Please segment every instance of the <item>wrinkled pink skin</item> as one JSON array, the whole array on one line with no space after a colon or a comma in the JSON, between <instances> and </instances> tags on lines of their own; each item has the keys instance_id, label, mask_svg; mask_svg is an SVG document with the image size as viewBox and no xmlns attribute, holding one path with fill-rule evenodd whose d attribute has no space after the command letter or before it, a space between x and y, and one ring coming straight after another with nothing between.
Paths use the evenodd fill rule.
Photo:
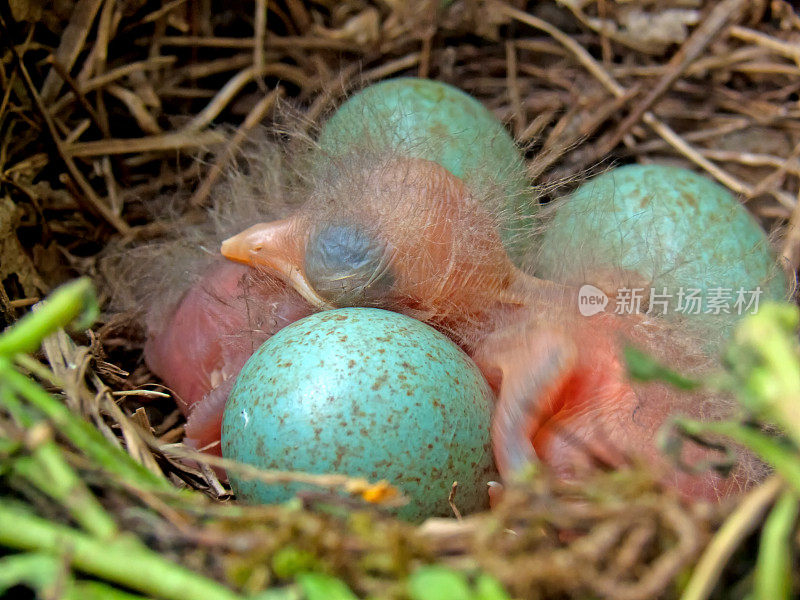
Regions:
<instances>
[{"instance_id":1,"label":"wrinkled pink skin","mask_svg":"<svg viewBox=\"0 0 800 600\"><path fill-rule=\"evenodd\" d=\"M348 305L348 297L338 304L333 291L323 300L306 278L306 245L316 223L348 218L384 244L393 277L392 288L376 306L406 313L440 328L471 355L497 395L492 438L499 473L508 481L529 464L546 463L559 478L575 482L598 467L617 469L637 461L646 463L660 480L690 498L719 498L746 488L758 466L752 458L744 460L741 471L725 479L713 473L692 474L678 470L656 445L656 434L673 412L704 419L725 416L712 406L706 415L705 400L724 409L722 400L678 393L661 384L640 385L629 380L622 358L625 342L630 341L679 371L696 372L707 367L688 333L641 315L598 314L586 319L577 311L577 289L540 280L513 267L487 214L469 193L465 184L439 165L419 159L401 159L349 174L346 186L337 181L338 202L320 192L319 202L287 219L255 225L222 243L221 253L233 261L262 268L276 275L258 280L257 273L232 263L217 263L186 295L164 329L153 328L146 352L148 363L182 398L189 413L187 433L190 442L202 448L219 440L219 422L232 379L252 352L274 331L313 311L297 294L302 293L320 308ZM696 445L684 445L683 462L696 464L715 459L715 451ZM614 272L587 274L588 279L617 290ZM277 277L300 290L293 293ZM267 315L268 324L253 322Z\"/></svg>"},{"instance_id":2,"label":"wrinkled pink skin","mask_svg":"<svg viewBox=\"0 0 800 600\"><path fill-rule=\"evenodd\" d=\"M249 357L263 342L285 326L310 314L314 310L297 293L277 278L225 260L219 260L204 273L201 279L188 290L161 325L151 323L144 352L147 365L178 397L180 410L187 416L185 443L218 455L221 423L224 406L237 375Z\"/></svg>"},{"instance_id":3,"label":"wrinkled pink skin","mask_svg":"<svg viewBox=\"0 0 800 600\"><path fill-rule=\"evenodd\" d=\"M498 401L493 437L500 472L508 474L536 457L549 465L562 479L573 479L594 460L614 469L629 463L626 453L636 454L664 473L666 480L688 498L715 499L735 491L735 484L709 472L693 475L672 469L653 444L652 435L672 408L666 386L650 387L645 407L629 384L620 357L620 342L637 336L631 320L603 314L587 319L576 315L568 325L554 314L542 319L515 318L468 350L496 392ZM222 414L236 376L250 355L269 337L288 324L314 312L313 308L285 283L275 277L255 273L252 268L223 260L211 266L197 283L187 291L167 317L165 326L150 333L145 349L146 364L178 395L180 409L188 416L185 443L218 455ZM691 446L683 456L691 463L708 457ZM495 486L488 491L494 503L499 499L503 488Z\"/></svg>"},{"instance_id":4,"label":"wrinkled pink skin","mask_svg":"<svg viewBox=\"0 0 800 600\"><path fill-rule=\"evenodd\" d=\"M653 383L636 386L630 382L622 357L623 346L629 343L644 345L648 328L651 336L658 324L645 324L635 316L618 317L612 314L600 314L588 318L577 315L566 321L553 312L540 319L521 320L484 338L472 355L497 395L492 437L499 471L505 478L530 463L542 460L561 480L576 481L596 468L619 469L636 461L644 462L663 483L689 499L717 500L738 492L747 485L746 474L726 478L711 470L695 473L678 469L659 449L654 439L656 433L674 411L696 418L702 418L696 407L700 399L686 400L665 384ZM681 448L680 457L684 464L693 465L721 459L721 453L687 442ZM663 356L673 364L691 365L691 360L681 356L682 345L672 350L662 347ZM499 496L499 489L489 490L494 502Z\"/></svg>"},{"instance_id":5,"label":"wrinkled pink skin","mask_svg":"<svg viewBox=\"0 0 800 600\"><path fill-rule=\"evenodd\" d=\"M720 498L739 491L758 478L759 466L753 457L745 455L728 478L709 471L699 474L679 469L660 450L656 438L673 413L706 420L725 418L732 411L724 398L677 392L662 384L631 382L623 361L623 348L629 341L676 371L697 374L714 367L685 324L674 325L646 315L598 314L584 318L578 309L578 290L567 285L541 280L513 266L503 246L491 215L471 193L464 182L436 163L414 158L396 158L355 166L329 183L330 190L315 191L307 208L288 218L254 225L223 242L220 253L231 260L277 272L319 307L345 306L357 301L418 317L443 331L470 354L498 396L493 418L492 440L498 471L508 481L531 464L544 464L563 481L579 481L599 468L615 469L640 462L647 465L659 481L690 498ZM347 283L334 278L335 286L317 274L309 277L306 261L312 237L323 225L349 220L382 250L381 259L373 263L370 282L378 282L384 273L391 273L390 290L376 283L374 296L337 294L337 286L346 291ZM612 268L585 273L586 279L612 292L647 277ZM700 467L722 459L715 448L693 442L680 445L682 462ZM315 290L314 280L322 279L323 289ZM685 261L700 260L687 254Z\"/></svg>"}]
</instances>

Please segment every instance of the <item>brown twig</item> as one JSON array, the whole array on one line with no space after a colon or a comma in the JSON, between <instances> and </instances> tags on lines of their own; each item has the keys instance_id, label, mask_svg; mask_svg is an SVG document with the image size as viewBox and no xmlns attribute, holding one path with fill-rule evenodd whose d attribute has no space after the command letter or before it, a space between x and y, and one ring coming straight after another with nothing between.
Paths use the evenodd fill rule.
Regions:
<instances>
[{"instance_id":1,"label":"brown twig","mask_svg":"<svg viewBox=\"0 0 800 600\"><path fill-rule=\"evenodd\" d=\"M16 61L24 82L35 103L40 115L46 124L57 151L64 162L72 178L82 192L81 198L85 198L91 208L99 214L121 234L126 235L130 229L128 225L104 203L91 187L75 164L72 158L65 150L63 143L52 119L35 87L26 67L14 49L11 49Z\"/></svg>"},{"instance_id":2,"label":"brown twig","mask_svg":"<svg viewBox=\"0 0 800 600\"><path fill-rule=\"evenodd\" d=\"M205 203L213 187L223 172L226 166L246 140L250 132L267 117L269 112L283 93L282 88L277 88L268 94L257 103L249 113L244 122L226 145L222 152L210 168L206 177L190 199L189 204L193 206L199 206Z\"/></svg>"},{"instance_id":3,"label":"brown twig","mask_svg":"<svg viewBox=\"0 0 800 600\"><path fill-rule=\"evenodd\" d=\"M491 4L499 11L510 17L547 32L574 54L576 59L608 90L618 98L627 93L582 46L553 26L537 18L504 4L495 2ZM670 127L659 119L649 110L642 115L642 120L646 123L669 144L692 162L702 168L719 181L734 191L747 197L752 197L752 187L709 161L698 152ZM788 207L793 207L796 201L787 194L779 192L775 194L780 202Z\"/></svg>"},{"instance_id":4,"label":"brown twig","mask_svg":"<svg viewBox=\"0 0 800 600\"><path fill-rule=\"evenodd\" d=\"M627 133L673 84L689 66L726 25L732 20L740 17L746 0L724 0L716 5L673 56L665 67L666 71L649 92L638 102L630 113L619 125L608 141L597 150L600 155L604 155L611 151L622 140L623 136Z\"/></svg>"}]
</instances>

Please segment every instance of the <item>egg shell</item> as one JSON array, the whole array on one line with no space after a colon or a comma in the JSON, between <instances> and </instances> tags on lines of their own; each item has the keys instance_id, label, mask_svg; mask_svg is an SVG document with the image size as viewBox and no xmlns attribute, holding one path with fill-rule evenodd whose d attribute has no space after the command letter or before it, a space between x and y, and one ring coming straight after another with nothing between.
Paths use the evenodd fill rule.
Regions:
<instances>
[{"instance_id":1,"label":"egg shell","mask_svg":"<svg viewBox=\"0 0 800 600\"><path fill-rule=\"evenodd\" d=\"M360 150L371 152L392 151L408 157L430 160L439 164L464 181L498 218L498 223L504 243L514 256L524 250L519 233L528 231L534 210L524 162L514 141L500 121L476 99L450 85L437 81L415 78L397 78L371 85L349 99L331 117L320 132L319 145L325 156L333 156Z\"/></svg>"},{"instance_id":2,"label":"egg shell","mask_svg":"<svg viewBox=\"0 0 800 600\"><path fill-rule=\"evenodd\" d=\"M758 302L786 299L787 281L759 224L726 188L694 172L677 167L657 165L628 165L611 170L581 185L558 210L544 234L537 274L546 278L578 285L603 283L592 279L612 268L621 268L641 276L640 281L647 290L651 287L661 294L664 287L671 296L664 316L668 318L691 318L700 331L725 339L740 315L734 306L739 288L748 291L763 290ZM702 305L697 314L678 311L678 292L699 289ZM710 303L715 287L730 290L729 313L712 314L716 310ZM661 313L663 308L657 305L656 312Z\"/></svg>"},{"instance_id":3,"label":"egg shell","mask_svg":"<svg viewBox=\"0 0 800 600\"><path fill-rule=\"evenodd\" d=\"M368 308L348 308L317 313L284 328L259 348L242 369L226 405L222 429L222 456L268 469L347 474L375 481L385 479L399 487L411 502L397 510L399 516L411 520L452 515L447 499L453 481L459 482L455 503L465 513L488 507L487 482L496 476L491 453L490 420L493 396L484 378L471 359L442 334L421 322L393 312ZM299 484L271 485L242 479L231 472L231 484L238 497L252 503L274 503L287 500L302 489L314 489Z\"/></svg>"}]
</instances>

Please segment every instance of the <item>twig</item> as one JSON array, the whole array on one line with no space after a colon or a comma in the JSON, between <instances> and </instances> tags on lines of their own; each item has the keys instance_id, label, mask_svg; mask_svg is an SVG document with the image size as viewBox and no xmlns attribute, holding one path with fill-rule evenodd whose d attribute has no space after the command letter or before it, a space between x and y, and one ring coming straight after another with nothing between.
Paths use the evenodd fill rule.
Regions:
<instances>
[{"instance_id":1,"label":"twig","mask_svg":"<svg viewBox=\"0 0 800 600\"><path fill-rule=\"evenodd\" d=\"M156 151L166 151L190 148L205 148L225 142L226 138L222 132L212 130L194 133L190 132L174 132L140 138L114 139L75 143L65 148L65 152L71 157L86 157L119 154L139 154Z\"/></svg>"},{"instance_id":2,"label":"twig","mask_svg":"<svg viewBox=\"0 0 800 600\"><path fill-rule=\"evenodd\" d=\"M98 11L104 0L79 0L72 9L72 17L69 24L62 35L60 44L52 60L60 65L65 73L69 71L77 58L89 33ZM40 93L42 100L47 103L52 101L58 93L62 85L62 79L57 70L51 69L46 78Z\"/></svg>"},{"instance_id":3,"label":"twig","mask_svg":"<svg viewBox=\"0 0 800 600\"><path fill-rule=\"evenodd\" d=\"M791 59L800 67L800 44L785 42L752 29L741 26L733 26L730 31L731 36L743 41L756 44L769 49L781 55Z\"/></svg>"},{"instance_id":4,"label":"twig","mask_svg":"<svg viewBox=\"0 0 800 600\"><path fill-rule=\"evenodd\" d=\"M268 45L269 49L288 49L327 50L359 52L360 48L352 42L327 38L296 36L271 36ZM161 41L164 46L190 47L228 48L233 49L252 49L255 43L253 38L236 38L192 36L164 36Z\"/></svg>"},{"instance_id":5,"label":"twig","mask_svg":"<svg viewBox=\"0 0 800 600\"><path fill-rule=\"evenodd\" d=\"M222 152L211 166L208 174L192 196L189 202L191 206L199 206L205 203L213 187L236 152L245 141L252 130L265 119L277 100L283 93L283 88L277 88L268 94L257 103L249 113L244 122L238 129L232 138L226 145Z\"/></svg>"},{"instance_id":6,"label":"twig","mask_svg":"<svg viewBox=\"0 0 800 600\"><path fill-rule=\"evenodd\" d=\"M455 516L458 521L464 520L460 511L457 507L455 503L455 499L458 487L458 482L454 481L451 486L448 496L448 503Z\"/></svg>"},{"instance_id":7,"label":"twig","mask_svg":"<svg viewBox=\"0 0 800 600\"><path fill-rule=\"evenodd\" d=\"M97 212L119 232L124 235L128 234L130 230L129 226L102 201L80 172L71 157L66 151L54 122L42 99L36 89L25 65L13 47L12 52L26 86L34 101L40 114L44 120L58 152L65 164L72 178L79 187L84 196L89 202L89 206ZM5 32L5 23L1 29Z\"/></svg>"},{"instance_id":8,"label":"twig","mask_svg":"<svg viewBox=\"0 0 800 600\"><path fill-rule=\"evenodd\" d=\"M517 76L517 52L514 44L511 40L505 43L506 65L506 81L509 98L512 107L514 119L514 132L515 138L518 138L525 128L525 116L523 109Z\"/></svg>"},{"instance_id":9,"label":"twig","mask_svg":"<svg viewBox=\"0 0 800 600\"><path fill-rule=\"evenodd\" d=\"M267 32L267 10L268 12L267 0L257 0L254 4L254 27L253 66L256 72L260 73L263 72L265 63L265 43ZM259 76L258 81L261 88L266 91L262 76Z\"/></svg>"},{"instance_id":10,"label":"twig","mask_svg":"<svg viewBox=\"0 0 800 600\"><path fill-rule=\"evenodd\" d=\"M494 0L489 6L489 11L493 8L509 17L544 31L563 44L588 71L609 91L616 97L622 97L626 91L580 44L550 24L501 2ZM718 167L705 158L668 126L660 120L649 110L642 115L642 120L646 123L667 142L692 162L705 170L715 178L735 192L748 197L752 197L752 187ZM787 193L776 192L776 198L787 207L793 208L795 201Z\"/></svg>"},{"instance_id":11,"label":"twig","mask_svg":"<svg viewBox=\"0 0 800 600\"><path fill-rule=\"evenodd\" d=\"M334 473L318 474L296 471L283 471L263 469L252 465L196 451L179 445L159 446L154 437L148 440L154 449L168 456L180 457L189 459L212 466L222 468L231 473L235 473L244 478L271 484L302 483L328 488L339 488L348 493L366 496L373 490L385 490L389 492L384 497L392 499L387 504L394 504L404 501L398 493L390 493L390 486L384 482L371 483L364 478L354 477Z\"/></svg>"},{"instance_id":12,"label":"twig","mask_svg":"<svg viewBox=\"0 0 800 600\"><path fill-rule=\"evenodd\" d=\"M57 62L51 61L52 67L60 76L70 89L74 98L78 100L79 104L83 107L100 130L103 135L107 138L111 136L109 129L108 131L107 123L102 120L86 97L79 89L79 85L63 67Z\"/></svg>"},{"instance_id":13,"label":"twig","mask_svg":"<svg viewBox=\"0 0 800 600\"><path fill-rule=\"evenodd\" d=\"M245 85L257 78L268 74L280 76L285 73L285 69L280 65L266 65L260 69L249 67L240 71L225 84L203 110L194 117L187 125L182 128L182 132L191 133L198 132L212 123L215 118L220 114Z\"/></svg>"},{"instance_id":14,"label":"twig","mask_svg":"<svg viewBox=\"0 0 800 600\"><path fill-rule=\"evenodd\" d=\"M716 5L673 56L666 66L666 71L651 90L642 100L638 102L631 112L620 124L610 139L596 151L603 156L617 146L624 136L674 83L715 37L722 28L733 18L740 16L746 0L724 0Z\"/></svg>"},{"instance_id":15,"label":"twig","mask_svg":"<svg viewBox=\"0 0 800 600\"><path fill-rule=\"evenodd\" d=\"M134 62L108 71L89 80L84 83L74 82L81 94L86 94L124 77L147 70L153 70L171 65L177 60L174 56L160 56L146 60ZM75 91L71 91L60 97L50 108L50 113L54 115L61 111L71 102L76 99Z\"/></svg>"}]
</instances>

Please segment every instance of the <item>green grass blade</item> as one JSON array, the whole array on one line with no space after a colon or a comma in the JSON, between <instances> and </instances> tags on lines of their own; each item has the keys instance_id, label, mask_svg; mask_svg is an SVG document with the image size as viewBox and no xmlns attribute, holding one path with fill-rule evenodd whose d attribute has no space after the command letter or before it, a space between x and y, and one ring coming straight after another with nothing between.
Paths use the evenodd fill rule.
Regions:
<instances>
[{"instance_id":1,"label":"green grass blade","mask_svg":"<svg viewBox=\"0 0 800 600\"><path fill-rule=\"evenodd\" d=\"M451 569L444 567L433 565L419 568L409 578L408 584L409 594L412 600L473 600L473 595L465 576Z\"/></svg>"},{"instance_id":2,"label":"green grass blade","mask_svg":"<svg viewBox=\"0 0 800 600\"><path fill-rule=\"evenodd\" d=\"M93 286L88 278L81 278L63 285L55 290L37 309L29 313L0 335L0 356L12 356L19 353L30 353L37 351L45 337L77 320L77 327L88 327L95 319L99 311Z\"/></svg>"},{"instance_id":3,"label":"green grass blade","mask_svg":"<svg viewBox=\"0 0 800 600\"><path fill-rule=\"evenodd\" d=\"M27 508L5 500L0 506L0 544L13 548L57 556L66 555L73 568L153 597L168 600L242 600L240 596L218 583L171 562L145 547L137 538L130 536L120 536L112 540L101 540L65 526L54 523L33 514Z\"/></svg>"},{"instance_id":4,"label":"green grass blade","mask_svg":"<svg viewBox=\"0 0 800 600\"><path fill-rule=\"evenodd\" d=\"M0 381L18 396L25 399L53 423L60 432L79 450L108 472L117 474L133 484L150 489L174 490L173 486L165 479L150 471L122 450L109 443L95 427L80 418L29 378L15 370L9 360L0 357ZM0 404L4 403L4 394L0 394Z\"/></svg>"},{"instance_id":5,"label":"green grass blade","mask_svg":"<svg viewBox=\"0 0 800 600\"><path fill-rule=\"evenodd\" d=\"M763 528L755 572L753 600L785 600L792 597L792 557L793 545L792 540L799 509L798 496L793 490L788 490L780 497L768 516Z\"/></svg>"},{"instance_id":6,"label":"green grass blade","mask_svg":"<svg viewBox=\"0 0 800 600\"><path fill-rule=\"evenodd\" d=\"M24 585L35 590L40 591L52 586L58 578L62 567L59 561L53 556L37 553L26 553L8 556L0 559L0 595L4 594L8 589L18 585Z\"/></svg>"},{"instance_id":7,"label":"green grass blade","mask_svg":"<svg viewBox=\"0 0 800 600\"><path fill-rule=\"evenodd\" d=\"M305 594L306 600L358 600L356 596L344 582L332 576L318 573L305 573L297 576L296 580L299 586Z\"/></svg>"}]
</instances>

